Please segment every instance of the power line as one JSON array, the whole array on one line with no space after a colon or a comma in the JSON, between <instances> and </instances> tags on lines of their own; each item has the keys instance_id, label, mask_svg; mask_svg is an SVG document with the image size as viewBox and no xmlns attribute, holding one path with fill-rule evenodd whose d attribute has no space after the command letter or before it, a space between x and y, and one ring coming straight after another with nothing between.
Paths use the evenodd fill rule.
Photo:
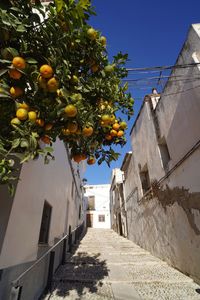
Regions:
<instances>
[{"instance_id":1,"label":"power line","mask_svg":"<svg viewBox=\"0 0 200 300\"><path fill-rule=\"evenodd\" d=\"M154 71L159 70L157 71L163 70L167 70L183 68L187 68L194 67L200 65L200 63L191 63L189 64L181 64L177 65L161 66L148 67L140 68L128 68L126 69L128 72L132 72L149 71Z\"/></svg>"}]
</instances>

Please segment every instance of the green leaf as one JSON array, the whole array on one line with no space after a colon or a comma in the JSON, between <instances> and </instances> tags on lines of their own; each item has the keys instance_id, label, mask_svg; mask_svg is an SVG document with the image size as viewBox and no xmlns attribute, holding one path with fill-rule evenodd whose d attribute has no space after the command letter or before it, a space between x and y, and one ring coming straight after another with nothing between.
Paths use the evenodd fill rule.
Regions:
<instances>
[{"instance_id":1,"label":"green leaf","mask_svg":"<svg viewBox=\"0 0 200 300\"><path fill-rule=\"evenodd\" d=\"M26 62L30 64L37 64L38 62L33 58L26 58Z\"/></svg>"},{"instance_id":2,"label":"green leaf","mask_svg":"<svg viewBox=\"0 0 200 300\"><path fill-rule=\"evenodd\" d=\"M54 0L56 5L57 12L59 13L62 9L63 8L64 2L63 0Z\"/></svg>"},{"instance_id":3,"label":"green leaf","mask_svg":"<svg viewBox=\"0 0 200 300\"><path fill-rule=\"evenodd\" d=\"M16 32L25 32L26 30L25 25L24 27L21 23L20 25L18 25L16 30L18 31Z\"/></svg>"},{"instance_id":4,"label":"green leaf","mask_svg":"<svg viewBox=\"0 0 200 300\"><path fill-rule=\"evenodd\" d=\"M16 140L15 138L12 142L12 147L13 149L17 148L20 144L20 140L18 137Z\"/></svg>"}]
</instances>

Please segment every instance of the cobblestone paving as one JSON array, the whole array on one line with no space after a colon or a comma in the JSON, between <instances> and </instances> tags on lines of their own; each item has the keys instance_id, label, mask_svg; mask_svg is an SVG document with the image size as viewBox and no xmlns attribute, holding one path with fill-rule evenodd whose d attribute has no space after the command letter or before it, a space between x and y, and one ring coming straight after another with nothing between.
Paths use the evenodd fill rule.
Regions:
<instances>
[{"instance_id":1,"label":"cobblestone paving","mask_svg":"<svg viewBox=\"0 0 200 300\"><path fill-rule=\"evenodd\" d=\"M200 287L191 279L152 255L132 242L124 238L119 236L111 230L95 229L89 229L87 233L73 253L67 257L66 264L59 268L54 277L52 293L46 296L44 300L58 300L62 299L77 300L101 300L105 299L126 300L132 299L135 300L200 300Z\"/></svg>"}]
</instances>

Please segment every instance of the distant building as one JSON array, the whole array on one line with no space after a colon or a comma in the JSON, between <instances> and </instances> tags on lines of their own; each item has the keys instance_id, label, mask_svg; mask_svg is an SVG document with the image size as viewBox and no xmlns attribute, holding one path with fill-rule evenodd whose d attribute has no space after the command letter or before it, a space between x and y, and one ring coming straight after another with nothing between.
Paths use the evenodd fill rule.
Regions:
<instances>
[{"instance_id":1,"label":"distant building","mask_svg":"<svg viewBox=\"0 0 200 300\"><path fill-rule=\"evenodd\" d=\"M102 185L86 185L84 186L85 192L84 197L85 195L86 207L87 208L86 215L86 221L87 227L100 228L109 228L111 227L110 218L110 200L109 196L110 186L109 184L104 184Z\"/></svg>"},{"instance_id":2,"label":"distant building","mask_svg":"<svg viewBox=\"0 0 200 300\"><path fill-rule=\"evenodd\" d=\"M131 131L131 141L133 153L125 157L122 167L124 174L124 191L127 215L128 238L135 242L155 255L166 261L183 272L188 274L196 280L200 282L200 172L200 45L200 24L191 25L188 36L162 94L156 94L156 90L145 98L142 106Z\"/></svg>"},{"instance_id":3,"label":"distant building","mask_svg":"<svg viewBox=\"0 0 200 300\"><path fill-rule=\"evenodd\" d=\"M117 168L116 168L112 170L111 182L110 195L111 219L111 223L112 229L119 233L119 234L123 236L127 236L126 212L126 207L125 203L123 183L124 179L124 172Z\"/></svg>"}]
</instances>

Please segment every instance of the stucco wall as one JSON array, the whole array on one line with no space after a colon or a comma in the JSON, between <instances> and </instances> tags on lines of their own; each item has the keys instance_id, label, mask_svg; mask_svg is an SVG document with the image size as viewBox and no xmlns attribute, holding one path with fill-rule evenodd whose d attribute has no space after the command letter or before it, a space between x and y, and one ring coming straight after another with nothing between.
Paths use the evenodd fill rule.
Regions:
<instances>
[{"instance_id":1,"label":"stucco wall","mask_svg":"<svg viewBox=\"0 0 200 300\"><path fill-rule=\"evenodd\" d=\"M155 111L151 109L150 101L145 103L131 135L133 151L133 156L129 163L125 185L125 193L127 209L127 218L129 238L155 255L161 258L187 274L200 281L200 229L200 186L199 182L200 174L200 150L199 146L192 150L193 146L199 141L200 123L200 88L195 86L200 85L194 79L195 75L199 77L200 73L199 68L195 66L194 68L186 68L173 71L172 75L184 76L193 80L176 82L169 81L157 105ZM199 24L190 28L189 34L177 61L177 64L193 63L193 53L200 50L200 26ZM145 164L147 165L151 182L158 181L166 175L159 185L153 185L153 192L143 197L141 182L139 174L139 169ZM168 168L164 169L162 165L158 149L159 138L160 138L165 137L168 147L171 160L169 161ZM157 116L159 131L159 137L157 135L154 119ZM188 156L183 159L186 154Z\"/></svg>"},{"instance_id":2,"label":"stucco wall","mask_svg":"<svg viewBox=\"0 0 200 300\"><path fill-rule=\"evenodd\" d=\"M93 227L96 228L109 228L111 227L110 214L110 200L109 196L110 190L110 186L109 184L106 184L102 185L91 185L85 186L85 198L89 197L90 196L94 196L95 198L95 210L93 211L89 211L86 213L91 213L93 216ZM105 215L105 222L99 222L98 217L100 215Z\"/></svg>"},{"instance_id":3,"label":"stucco wall","mask_svg":"<svg viewBox=\"0 0 200 300\"><path fill-rule=\"evenodd\" d=\"M77 203L73 200L71 195L72 181L73 180L67 156L66 150L62 142L58 141L55 145L55 161L51 161L49 165L44 166L43 160L41 159L24 164L21 171L20 178L15 195L5 236L0 258L0 268L4 268L19 264L26 263L35 260L37 256L39 235L42 215L44 202L46 200L52 207L52 212L49 236L49 245L54 244L54 239L62 237L69 224L74 228L77 224Z\"/></svg>"}]
</instances>

